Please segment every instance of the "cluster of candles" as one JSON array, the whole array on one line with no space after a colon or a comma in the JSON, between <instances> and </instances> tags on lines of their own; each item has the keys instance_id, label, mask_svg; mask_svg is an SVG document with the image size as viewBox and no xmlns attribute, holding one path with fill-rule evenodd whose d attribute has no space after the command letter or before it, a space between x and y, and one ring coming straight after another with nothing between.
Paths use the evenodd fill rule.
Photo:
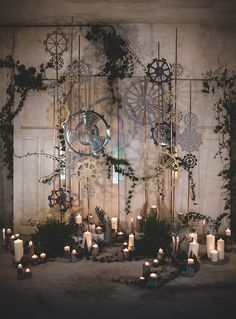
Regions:
<instances>
[{"instance_id":1,"label":"cluster of candles","mask_svg":"<svg viewBox=\"0 0 236 319\"><path fill-rule=\"evenodd\" d=\"M151 262L148 261L144 262L142 271L142 275L143 276L139 277L139 283L140 287L156 288L158 287L158 283L159 277L156 271L156 269L159 265L163 258L164 254L163 250L161 247L158 252L157 259L155 259Z\"/></svg>"},{"instance_id":2,"label":"cluster of candles","mask_svg":"<svg viewBox=\"0 0 236 319\"><path fill-rule=\"evenodd\" d=\"M22 279L26 279L32 277L32 273L30 268L28 267L24 268L22 264L20 262L17 266L17 279L22 280Z\"/></svg>"}]
</instances>

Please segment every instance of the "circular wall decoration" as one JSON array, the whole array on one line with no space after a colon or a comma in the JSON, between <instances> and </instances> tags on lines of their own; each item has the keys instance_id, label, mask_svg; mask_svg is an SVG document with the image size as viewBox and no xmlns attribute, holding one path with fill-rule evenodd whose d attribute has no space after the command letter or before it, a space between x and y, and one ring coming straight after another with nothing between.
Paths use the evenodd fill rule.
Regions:
<instances>
[{"instance_id":1,"label":"circular wall decoration","mask_svg":"<svg viewBox=\"0 0 236 319\"><path fill-rule=\"evenodd\" d=\"M50 83L47 86L47 91L50 96L60 98L63 96L63 89L62 84L61 84L56 81L54 81Z\"/></svg>"},{"instance_id":2,"label":"circular wall decoration","mask_svg":"<svg viewBox=\"0 0 236 319\"><path fill-rule=\"evenodd\" d=\"M82 195L84 198L88 198L89 199L95 196L95 190L93 186L89 184L88 185L84 185L81 190Z\"/></svg>"},{"instance_id":3,"label":"circular wall decoration","mask_svg":"<svg viewBox=\"0 0 236 319\"><path fill-rule=\"evenodd\" d=\"M127 88L125 93L122 99L124 105L124 109L129 118L135 121L135 122L143 124L146 123L152 124L156 122L158 111L161 114L166 111L165 104L164 102L163 104L164 90L162 87L159 87L149 81L138 80L131 83L131 85Z\"/></svg>"},{"instance_id":4,"label":"circular wall decoration","mask_svg":"<svg viewBox=\"0 0 236 319\"><path fill-rule=\"evenodd\" d=\"M177 123L181 122L181 121L183 117L183 115L181 111L176 111L178 110L174 111L174 110L172 111L167 114L167 120L168 120L172 122Z\"/></svg>"},{"instance_id":5,"label":"circular wall decoration","mask_svg":"<svg viewBox=\"0 0 236 319\"><path fill-rule=\"evenodd\" d=\"M110 127L102 115L92 110L82 110L69 116L68 120L65 126L65 138L69 147L75 152L81 155L96 155L103 150L108 143L110 139Z\"/></svg>"},{"instance_id":6,"label":"circular wall decoration","mask_svg":"<svg viewBox=\"0 0 236 319\"><path fill-rule=\"evenodd\" d=\"M49 203L49 207L52 207L57 206L61 212L65 212L67 209L71 207L72 197L70 196L70 192L62 188L57 189L59 190L53 190L49 196L48 197Z\"/></svg>"},{"instance_id":7,"label":"circular wall decoration","mask_svg":"<svg viewBox=\"0 0 236 319\"><path fill-rule=\"evenodd\" d=\"M58 55L54 55L54 57L53 55L49 62L51 64L51 68L56 69L54 70L58 70L62 68L64 64L63 58L62 57Z\"/></svg>"},{"instance_id":8,"label":"circular wall decoration","mask_svg":"<svg viewBox=\"0 0 236 319\"><path fill-rule=\"evenodd\" d=\"M45 50L51 54L52 56L55 55L61 55L66 51L68 50L68 44L69 42L65 34L66 33L64 33L60 31L53 31L52 33L48 33L43 43L45 47Z\"/></svg>"},{"instance_id":9,"label":"circular wall decoration","mask_svg":"<svg viewBox=\"0 0 236 319\"><path fill-rule=\"evenodd\" d=\"M91 74L89 65L84 62L85 61L79 60L81 61L75 60L74 60L71 65L70 64L64 74L67 81L74 82L81 84L88 82L90 79Z\"/></svg>"},{"instance_id":10,"label":"circular wall decoration","mask_svg":"<svg viewBox=\"0 0 236 319\"><path fill-rule=\"evenodd\" d=\"M154 83L161 84L167 82L169 82L172 76L172 70L171 65L167 63L166 59L159 59L155 58L152 62L147 65L147 76L149 77L150 81Z\"/></svg>"},{"instance_id":11,"label":"circular wall decoration","mask_svg":"<svg viewBox=\"0 0 236 319\"><path fill-rule=\"evenodd\" d=\"M47 117L50 122L56 126L60 126L66 122L70 114L68 107L68 106L59 102L57 103L55 103L55 119L54 116L54 103L51 103L48 107L46 111L47 113Z\"/></svg>"},{"instance_id":12,"label":"circular wall decoration","mask_svg":"<svg viewBox=\"0 0 236 319\"><path fill-rule=\"evenodd\" d=\"M173 75L179 76L183 74L184 68L182 65L183 64L177 63L173 63L172 66Z\"/></svg>"},{"instance_id":13,"label":"circular wall decoration","mask_svg":"<svg viewBox=\"0 0 236 319\"><path fill-rule=\"evenodd\" d=\"M198 119L196 115L197 114L195 114L191 112L190 112L186 114L185 114L183 119L184 123L188 126L193 126L197 123Z\"/></svg>"},{"instance_id":14,"label":"circular wall decoration","mask_svg":"<svg viewBox=\"0 0 236 319\"><path fill-rule=\"evenodd\" d=\"M80 181L87 185L87 184L91 184L95 182L97 178L98 172L97 166L96 166L95 162L89 161L85 161L81 163L79 163L77 164L78 170L77 168L76 176L79 180Z\"/></svg>"},{"instance_id":15,"label":"circular wall decoration","mask_svg":"<svg viewBox=\"0 0 236 319\"><path fill-rule=\"evenodd\" d=\"M197 132L195 128L189 129L191 128L187 128L181 133L177 136L177 141L180 145L183 151L189 152L190 153L196 151L198 151L201 144L201 135Z\"/></svg>"},{"instance_id":16,"label":"circular wall decoration","mask_svg":"<svg viewBox=\"0 0 236 319\"><path fill-rule=\"evenodd\" d=\"M151 130L151 137L156 145L165 146L169 145L171 140L171 126L167 122L164 122L160 123L156 123L155 127L152 127Z\"/></svg>"},{"instance_id":17,"label":"circular wall decoration","mask_svg":"<svg viewBox=\"0 0 236 319\"><path fill-rule=\"evenodd\" d=\"M188 155L185 155L182 162L184 167L187 169L194 168L197 164L197 160L196 156L190 153L186 154Z\"/></svg>"}]
</instances>

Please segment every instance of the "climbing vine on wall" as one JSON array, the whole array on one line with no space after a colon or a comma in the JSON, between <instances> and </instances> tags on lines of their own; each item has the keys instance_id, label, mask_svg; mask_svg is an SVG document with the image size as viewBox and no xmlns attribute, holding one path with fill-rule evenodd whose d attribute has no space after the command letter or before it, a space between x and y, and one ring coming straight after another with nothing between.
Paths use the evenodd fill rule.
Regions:
<instances>
[{"instance_id":1,"label":"climbing vine on wall","mask_svg":"<svg viewBox=\"0 0 236 319\"><path fill-rule=\"evenodd\" d=\"M18 61L14 61L13 56L8 56L4 59L0 59L0 69L8 69L10 72L10 80L8 85L6 89L6 98L3 106L0 112L0 136L2 140L3 144L3 165L7 167L8 171L8 178L12 178L13 174L13 121L16 115L22 110L23 106L28 94L30 90L37 91L44 90L45 88L43 81L45 77L45 71L46 67L42 64L38 73L35 67L27 67Z\"/></svg>"},{"instance_id":2,"label":"climbing vine on wall","mask_svg":"<svg viewBox=\"0 0 236 319\"><path fill-rule=\"evenodd\" d=\"M231 149L231 140L230 136L231 132L232 122L236 120L235 105L236 107L236 77L234 73L229 71L226 69L222 71L218 70L215 72L207 72L203 84L203 92L205 93L212 94L213 99L216 123L217 123L214 128L214 132L219 136L219 148L215 155L215 159L218 155L224 163L223 169L218 173L218 176L221 176L223 180L223 185L222 187L225 192L225 198L224 196L225 204L225 210L230 209L231 203L231 193L233 190L233 186L231 182L233 174L231 163L232 158Z\"/></svg>"}]
</instances>

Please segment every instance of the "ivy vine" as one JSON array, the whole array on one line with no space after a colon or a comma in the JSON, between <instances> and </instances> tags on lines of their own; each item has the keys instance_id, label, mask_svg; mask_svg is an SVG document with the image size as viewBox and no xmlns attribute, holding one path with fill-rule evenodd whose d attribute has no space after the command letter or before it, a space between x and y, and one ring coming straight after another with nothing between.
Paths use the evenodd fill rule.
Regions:
<instances>
[{"instance_id":1,"label":"ivy vine","mask_svg":"<svg viewBox=\"0 0 236 319\"><path fill-rule=\"evenodd\" d=\"M15 117L22 109L25 101L30 90L36 91L45 90L46 87L43 81L45 77L45 71L46 67L42 63L40 66L40 70L38 73L35 67L27 67L18 61L14 61L13 56L8 56L4 59L0 59L0 69L7 69L11 71L9 83L6 90L6 97L5 102L0 112L0 136L3 142L3 165L7 167L8 171L7 177L12 179L13 175L13 121Z\"/></svg>"},{"instance_id":2,"label":"ivy vine","mask_svg":"<svg viewBox=\"0 0 236 319\"><path fill-rule=\"evenodd\" d=\"M231 163L232 158L231 149L231 139L230 137L232 125L232 121L236 120L235 108L236 86L236 77L234 73L230 73L226 68L222 71L219 70L215 72L210 71L206 73L205 78L203 82L203 92L205 93L212 94L214 104L215 118L217 123L214 128L214 132L219 136L219 148L214 157L215 158L219 156L224 164L222 170L218 174L218 176L222 177L223 181L222 189L224 190L225 196L224 198L225 202L224 210L229 210L231 206L231 192L236 190L235 186L231 184L231 180L234 175L233 169Z\"/></svg>"}]
</instances>

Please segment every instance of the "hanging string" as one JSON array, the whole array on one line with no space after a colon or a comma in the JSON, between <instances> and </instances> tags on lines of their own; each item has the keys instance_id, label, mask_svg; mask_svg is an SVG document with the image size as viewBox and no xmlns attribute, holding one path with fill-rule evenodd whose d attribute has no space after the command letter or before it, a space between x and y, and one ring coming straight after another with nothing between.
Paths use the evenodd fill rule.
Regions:
<instances>
[{"instance_id":1,"label":"hanging string","mask_svg":"<svg viewBox=\"0 0 236 319\"><path fill-rule=\"evenodd\" d=\"M190 172L188 172L188 192L187 197L188 195L187 200L187 211L189 214L190 208ZM189 100L190 98L189 103L189 111L191 115L192 109L192 82L190 79L189 84L189 89L190 91ZM190 121L190 131L191 129L191 119Z\"/></svg>"}]
</instances>

